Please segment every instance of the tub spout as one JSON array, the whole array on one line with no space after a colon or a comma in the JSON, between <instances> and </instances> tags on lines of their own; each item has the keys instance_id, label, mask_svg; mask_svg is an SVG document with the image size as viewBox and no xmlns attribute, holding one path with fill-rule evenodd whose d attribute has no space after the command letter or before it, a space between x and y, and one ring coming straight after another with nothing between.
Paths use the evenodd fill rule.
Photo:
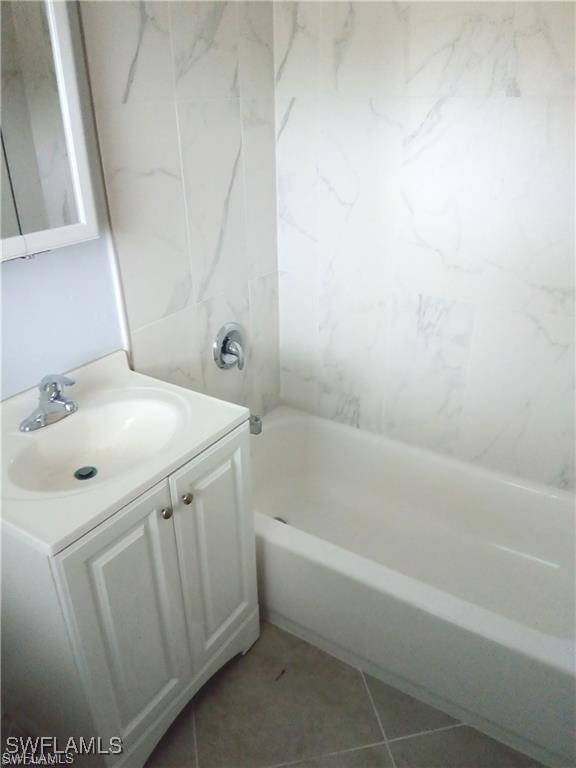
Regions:
<instances>
[{"instance_id":1,"label":"tub spout","mask_svg":"<svg viewBox=\"0 0 576 768\"><path fill-rule=\"evenodd\" d=\"M254 435L259 435L262 431L262 421L260 417L255 415L250 415L249 422L250 429L250 433Z\"/></svg>"}]
</instances>

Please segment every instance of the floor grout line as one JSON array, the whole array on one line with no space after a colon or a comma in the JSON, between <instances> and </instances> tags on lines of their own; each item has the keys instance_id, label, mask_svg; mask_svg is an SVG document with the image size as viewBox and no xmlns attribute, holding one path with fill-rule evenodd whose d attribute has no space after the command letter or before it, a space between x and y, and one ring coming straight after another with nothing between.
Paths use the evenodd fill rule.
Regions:
<instances>
[{"instance_id":1,"label":"floor grout line","mask_svg":"<svg viewBox=\"0 0 576 768\"><path fill-rule=\"evenodd\" d=\"M436 728L405 735L405 736L396 737L388 740L389 743L393 743L421 736L428 735L434 733L446 731L465 726L467 723L460 722L450 725Z\"/></svg>"},{"instance_id":2,"label":"floor grout line","mask_svg":"<svg viewBox=\"0 0 576 768\"><path fill-rule=\"evenodd\" d=\"M388 738L375 704L374 699L368 685L365 674L361 669L359 669L366 691L374 712L377 721L384 739L384 744L391 762L392 768L397 768L395 760L391 748L390 749Z\"/></svg>"},{"instance_id":3,"label":"floor grout line","mask_svg":"<svg viewBox=\"0 0 576 768\"><path fill-rule=\"evenodd\" d=\"M301 757L296 760L269 765L264 768L287 768L290 766L296 766L304 762L321 758L347 754L378 746L382 746L387 743L383 740L379 741L373 742L350 748L341 750L321 753L309 756Z\"/></svg>"},{"instance_id":4,"label":"floor grout line","mask_svg":"<svg viewBox=\"0 0 576 768\"><path fill-rule=\"evenodd\" d=\"M195 764L195 768L200 768L200 763L198 751L197 731L195 714L195 710L196 709L192 708L192 725L193 741L193 745Z\"/></svg>"}]
</instances>

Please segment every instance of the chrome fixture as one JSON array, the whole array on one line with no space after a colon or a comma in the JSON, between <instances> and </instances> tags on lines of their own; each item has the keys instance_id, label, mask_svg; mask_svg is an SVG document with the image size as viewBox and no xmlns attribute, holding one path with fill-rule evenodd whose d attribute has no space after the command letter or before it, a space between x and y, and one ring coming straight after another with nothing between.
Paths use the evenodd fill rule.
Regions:
<instances>
[{"instance_id":1,"label":"chrome fixture","mask_svg":"<svg viewBox=\"0 0 576 768\"><path fill-rule=\"evenodd\" d=\"M245 361L245 357L243 345L242 328L238 323L230 322L222 326L217 335L213 345L213 355L216 365L222 369L228 369L237 365L240 371L244 368Z\"/></svg>"},{"instance_id":2,"label":"chrome fixture","mask_svg":"<svg viewBox=\"0 0 576 768\"><path fill-rule=\"evenodd\" d=\"M163 519L168 520L171 518L173 513L171 508L163 508L160 513Z\"/></svg>"},{"instance_id":3,"label":"chrome fixture","mask_svg":"<svg viewBox=\"0 0 576 768\"><path fill-rule=\"evenodd\" d=\"M259 435L262 431L262 421L260 417L255 415L250 415L249 421L249 425L250 433L254 435Z\"/></svg>"},{"instance_id":4,"label":"chrome fixture","mask_svg":"<svg viewBox=\"0 0 576 768\"><path fill-rule=\"evenodd\" d=\"M184 504L188 505L192 504L193 500L193 494L189 493L184 493L181 498Z\"/></svg>"},{"instance_id":5,"label":"chrome fixture","mask_svg":"<svg viewBox=\"0 0 576 768\"><path fill-rule=\"evenodd\" d=\"M53 374L44 377L39 385L39 405L33 413L20 424L20 431L25 432L34 431L57 422L77 411L77 403L64 397L63 386L71 386L76 382L65 376L57 374Z\"/></svg>"}]
</instances>

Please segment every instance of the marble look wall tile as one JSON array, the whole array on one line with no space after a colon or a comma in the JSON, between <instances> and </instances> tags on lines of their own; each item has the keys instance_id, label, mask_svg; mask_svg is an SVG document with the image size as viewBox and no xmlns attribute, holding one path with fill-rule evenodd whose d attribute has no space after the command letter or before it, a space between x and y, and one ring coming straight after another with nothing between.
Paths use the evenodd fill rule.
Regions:
<instances>
[{"instance_id":1,"label":"marble look wall tile","mask_svg":"<svg viewBox=\"0 0 576 768\"><path fill-rule=\"evenodd\" d=\"M576 14L573 2L537 3L516 4L516 19L515 44L518 51L518 87L521 95L536 95L546 97L562 95L571 96L574 90L576 65L574 57Z\"/></svg>"},{"instance_id":2,"label":"marble look wall tile","mask_svg":"<svg viewBox=\"0 0 576 768\"><path fill-rule=\"evenodd\" d=\"M383 417L384 391L383 355L389 316L388 298L389 286L390 250L393 246L395 193L391 181L396 178L402 135L401 128L395 121L396 103L377 99L352 100L336 97L323 99L321 103L318 160L318 238L319 244L318 297L318 410L322 415L372 431L380 431Z\"/></svg>"},{"instance_id":3,"label":"marble look wall tile","mask_svg":"<svg viewBox=\"0 0 576 768\"><path fill-rule=\"evenodd\" d=\"M383 353L385 349L389 312L386 296L378 298L363 296L352 283L344 301L342 291L326 291L321 295L319 311L320 317L318 333L319 343L317 412L325 417L374 432L381 432L383 420L385 372L383 365Z\"/></svg>"},{"instance_id":4,"label":"marble look wall tile","mask_svg":"<svg viewBox=\"0 0 576 768\"><path fill-rule=\"evenodd\" d=\"M456 98L433 103L429 100L407 100L405 118L406 128L401 179L400 240L396 266L397 278L414 289L481 303L502 303L511 308L531 307L543 311L564 311L569 306L574 284L573 255L574 179L570 170L573 166L573 108L569 100L519 99L494 98L486 101ZM480 214L484 225L477 226Z\"/></svg>"},{"instance_id":5,"label":"marble look wall tile","mask_svg":"<svg viewBox=\"0 0 576 768\"><path fill-rule=\"evenodd\" d=\"M161 109L155 104L138 104L97 111L97 120L114 240L120 265L130 327L133 331L187 306L193 300L193 289L187 241L185 209L178 147L175 109L173 105Z\"/></svg>"},{"instance_id":6,"label":"marble look wall tile","mask_svg":"<svg viewBox=\"0 0 576 768\"><path fill-rule=\"evenodd\" d=\"M239 101L234 99L229 101L179 102L178 111L193 274L196 278L196 301L202 301L220 294L231 295L238 286L246 283L249 272L249 261L246 249L245 217L242 178L242 142Z\"/></svg>"},{"instance_id":7,"label":"marble look wall tile","mask_svg":"<svg viewBox=\"0 0 576 768\"><path fill-rule=\"evenodd\" d=\"M200 342L198 334L199 322L197 309L194 305L135 331L131 329L132 349L132 357L135 370L174 384L203 392L204 387L202 363L199 352Z\"/></svg>"},{"instance_id":8,"label":"marble look wall tile","mask_svg":"<svg viewBox=\"0 0 576 768\"><path fill-rule=\"evenodd\" d=\"M409 30L408 15L401 4L384 2L373 3L359 2L323 2L321 6L320 88L323 96L333 93L352 98L373 97L378 98L402 94L404 90L408 36Z\"/></svg>"},{"instance_id":9,"label":"marble look wall tile","mask_svg":"<svg viewBox=\"0 0 576 768\"><path fill-rule=\"evenodd\" d=\"M320 16L306 4L287 4L275 14L277 97L276 101L281 392L283 400L325 416L477 462L564 487L572 485L573 406L572 360L574 291L574 187L573 8L567 4L451 3L322 3ZM498 324L507 327L500 340Z\"/></svg>"},{"instance_id":10,"label":"marble look wall tile","mask_svg":"<svg viewBox=\"0 0 576 768\"><path fill-rule=\"evenodd\" d=\"M454 452L460 432L461 418L466 390L468 363L474 325L474 310L470 305L433 296L396 294L391 302L389 332L384 353L386 367L384 432L397 439L447 453Z\"/></svg>"},{"instance_id":11,"label":"marble look wall tile","mask_svg":"<svg viewBox=\"0 0 576 768\"><path fill-rule=\"evenodd\" d=\"M329 268L334 276L347 275L357 283L357 291L369 299L373 294L373 286L380 294L389 275L389 263L396 227L397 191L402 142L401 105L394 99L349 100L337 97L320 100L319 128L317 162L318 190L318 224L321 253L324 260L337 259ZM359 257L366 267L359 271L356 263Z\"/></svg>"},{"instance_id":12,"label":"marble look wall tile","mask_svg":"<svg viewBox=\"0 0 576 768\"><path fill-rule=\"evenodd\" d=\"M319 383L318 301L317 282L317 260L310 259L306 271L279 272L279 327L280 349L280 395L283 403L312 412L316 412L318 399ZM289 246L282 232L282 225L280 225L280 242L283 247Z\"/></svg>"},{"instance_id":13,"label":"marble look wall tile","mask_svg":"<svg viewBox=\"0 0 576 768\"><path fill-rule=\"evenodd\" d=\"M216 99L231 98L239 96L239 4L235 2L222 2L218 0L206 2L183 2L178 0L170 3L176 93L177 99Z\"/></svg>"},{"instance_id":14,"label":"marble look wall tile","mask_svg":"<svg viewBox=\"0 0 576 768\"><path fill-rule=\"evenodd\" d=\"M318 102L308 99L292 98L288 100L277 100L276 110L278 228L278 263L280 272L279 323L281 380L282 399L289 404L312 411L316 409L318 384L318 275L319 253L318 230L318 173L319 113Z\"/></svg>"},{"instance_id":15,"label":"marble look wall tile","mask_svg":"<svg viewBox=\"0 0 576 768\"><path fill-rule=\"evenodd\" d=\"M289 100L276 100L276 117L278 226L291 233L294 238L301 241L304 251L307 245L311 247L317 242L318 208L317 196L319 183L318 174L319 118L320 106L318 100L313 100L293 98ZM279 269L283 270L292 266L291 259L294 250L289 247L290 263L286 266L283 261L282 252L279 253Z\"/></svg>"},{"instance_id":16,"label":"marble look wall tile","mask_svg":"<svg viewBox=\"0 0 576 768\"><path fill-rule=\"evenodd\" d=\"M271 2L183 2L131 3L114 1L107 3L83 3L90 73L96 95L98 124L114 238L119 256L137 369L216 396L247 404L259 414L277 404L279 392L277 266L275 172L273 17ZM219 371L212 358L212 342L220 325L234 319L245 328L248 359L246 370ZM128 48L125 41L133 39L136 47Z\"/></svg>"},{"instance_id":17,"label":"marble look wall tile","mask_svg":"<svg viewBox=\"0 0 576 768\"><path fill-rule=\"evenodd\" d=\"M478 311L477 331L472 352L458 453L467 459L564 488L574 486L574 327L571 319L557 315L536 315L492 308Z\"/></svg>"},{"instance_id":18,"label":"marble look wall tile","mask_svg":"<svg viewBox=\"0 0 576 768\"><path fill-rule=\"evenodd\" d=\"M322 3L308 2L294 2L288 0L274 4L274 48L276 95L280 99L286 99L318 95L320 76L320 39Z\"/></svg>"},{"instance_id":19,"label":"marble look wall tile","mask_svg":"<svg viewBox=\"0 0 576 768\"><path fill-rule=\"evenodd\" d=\"M271 2L249 1L239 3L239 51L240 91L243 99L257 99L274 100L274 60L273 37L273 7Z\"/></svg>"},{"instance_id":20,"label":"marble look wall tile","mask_svg":"<svg viewBox=\"0 0 576 768\"><path fill-rule=\"evenodd\" d=\"M279 353L279 339L278 276L276 272L249 282L249 287L251 358L248 371L249 387L247 404L254 414L264 415L278 405L280 384Z\"/></svg>"},{"instance_id":21,"label":"marble look wall tile","mask_svg":"<svg viewBox=\"0 0 576 768\"><path fill-rule=\"evenodd\" d=\"M261 276L277 271L276 192L275 136L274 113L274 99L263 100L241 99L243 173L246 211L246 240L251 276Z\"/></svg>"},{"instance_id":22,"label":"marble look wall tile","mask_svg":"<svg viewBox=\"0 0 576 768\"><path fill-rule=\"evenodd\" d=\"M535 95L546 96L552 93L569 93L573 85L573 10L568 4L488 2L452 3L410 3L409 17L410 35L408 55L407 92L414 96L510 96Z\"/></svg>"},{"instance_id":23,"label":"marble look wall tile","mask_svg":"<svg viewBox=\"0 0 576 768\"><path fill-rule=\"evenodd\" d=\"M172 101L174 92L169 31L168 6L165 2L120 1L100 2L84 0L80 5L88 58L91 86L96 104L111 106L149 101Z\"/></svg>"}]
</instances>

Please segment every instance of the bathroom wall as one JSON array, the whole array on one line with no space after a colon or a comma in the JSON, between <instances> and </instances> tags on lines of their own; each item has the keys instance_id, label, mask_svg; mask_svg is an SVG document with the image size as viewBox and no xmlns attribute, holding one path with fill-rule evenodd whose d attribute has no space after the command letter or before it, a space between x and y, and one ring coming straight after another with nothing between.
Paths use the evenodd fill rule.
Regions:
<instances>
[{"instance_id":1,"label":"bathroom wall","mask_svg":"<svg viewBox=\"0 0 576 768\"><path fill-rule=\"evenodd\" d=\"M563 488L573 485L574 115L574 5L570 3L331 3L277 3L274 9L279 229L281 396L285 402L358 427Z\"/></svg>"},{"instance_id":2,"label":"bathroom wall","mask_svg":"<svg viewBox=\"0 0 576 768\"><path fill-rule=\"evenodd\" d=\"M255 413L262 413L277 403L279 390L272 30L272 6L266 2L87 2L81 8L113 233L121 269L136 369L190 388L249 405ZM248 361L245 370L220 371L212 361L211 344L221 324L232 319L241 323L247 333Z\"/></svg>"},{"instance_id":3,"label":"bathroom wall","mask_svg":"<svg viewBox=\"0 0 576 768\"><path fill-rule=\"evenodd\" d=\"M114 251L111 241L97 152L93 150L90 154L92 177L101 236L91 241L39 254L31 258L11 260L0 264L1 397L5 398L37 385L44 375L70 370L114 351L128 347L123 305ZM88 147L96 148L96 142L90 117L89 95L81 82L80 95L85 116ZM75 17L71 16L74 47L80 44ZM55 192L57 200L62 204L63 198Z\"/></svg>"},{"instance_id":4,"label":"bathroom wall","mask_svg":"<svg viewBox=\"0 0 576 768\"><path fill-rule=\"evenodd\" d=\"M124 336L122 313L111 246L106 233L101 239L40 254L31 259L16 259L0 264L2 347L2 365L1 397L5 398L38 384L44 375L66 371L127 346Z\"/></svg>"}]
</instances>

